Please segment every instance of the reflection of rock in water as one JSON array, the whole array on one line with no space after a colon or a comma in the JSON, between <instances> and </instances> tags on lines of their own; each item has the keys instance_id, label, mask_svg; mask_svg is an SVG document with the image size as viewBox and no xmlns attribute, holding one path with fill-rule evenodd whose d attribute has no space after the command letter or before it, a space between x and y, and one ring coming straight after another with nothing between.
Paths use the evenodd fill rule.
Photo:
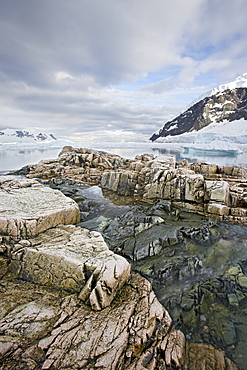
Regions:
<instances>
[{"instance_id":1,"label":"reflection of rock in water","mask_svg":"<svg viewBox=\"0 0 247 370\"><path fill-rule=\"evenodd\" d=\"M78 201L80 209L87 213L86 221L80 223L89 228L101 231L111 248L132 260L132 267L150 280L160 301L169 311L177 327L185 333L187 339L193 342L201 342L213 345L217 348L225 350L229 356L233 358L241 369L245 369L246 357L246 342L245 335L247 323L247 287L246 283L247 259L247 227L210 221L203 216L173 210L169 201L159 200L152 206L140 204L132 207L116 206L108 199L104 199L101 193L87 187L84 193L77 188L72 196ZM123 203L127 199L115 195L111 200L118 198L118 204Z\"/></svg>"},{"instance_id":2,"label":"reflection of rock in water","mask_svg":"<svg viewBox=\"0 0 247 370\"><path fill-rule=\"evenodd\" d=\"M246 349L247 305L247 279L246 275L247 257L247 227L218 223L209 228L211 234L205 239L197 239L195 234L189 237L182 233L182 242L164 248L159 255L144 259L134 263L134 268L151 280L156 293L159 299L169 311L177 327L185 333L187 338L194 342L201 342L211 344L226 351L229 356L233 358L241 369L245 369L247 358Z\"/></svg>"},{"instance_id":3,"label":"reflection of rock in water","mask_svg":"<svg viewBox=\"0 0 247 370\"><path fill-rule=\"evenodd\" d=\"M1 190L4 206L1 210L0 235L0 290L1 294L0 317L0 370L20 369L47 370L83 369L87 370L100 369L179 369L202 370L206 368L236 370L236 366L227 358L223 352L207 345L188 343L183 333L175 329L169 314L157 299L149 282L138 274L132 271L126 259L110 251L100 233L72 225L63 225L68 223L68 217L61 217L61 210L70 210L69 214L76 216L70 218L71 222L78 222L79 206L60 192L50 189L30 180L5 180L1 182ZM13 230L18 225L23 237L31 234L23 232L21 220L30 221L30 213L34 213L35 221L38 214L43 221L47 221L45 231L39 229L32 233L30 239L21 239ZM132 217L128 209L123 220L130 220L134 232L141 233L145 225L136 224L137 214ZM21 190L19 196L15 198L22 201L13 207L4 199L5 195L16 195L16 190ZM83 204L85 200L76 187L75 193ZM144 220L153 220L153 216L141 214L140 218ZM94 198L102 194L96 189L92 189ZM11 215L11 222L6 226L6 213ZM56 226L53 221L57 219L62 224ZM36 206L32 210L32 202Z\"/></svg>"}]
</instances>

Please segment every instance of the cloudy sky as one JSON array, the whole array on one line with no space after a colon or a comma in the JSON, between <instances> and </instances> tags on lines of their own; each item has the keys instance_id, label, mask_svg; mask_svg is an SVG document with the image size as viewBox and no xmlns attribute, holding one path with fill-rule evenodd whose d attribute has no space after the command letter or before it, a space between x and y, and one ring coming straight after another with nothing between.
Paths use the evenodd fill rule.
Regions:
<instances>
[{"instance_id":1,"label":"cloudy sky","mask_svg":"<svg viewBox=\"0 0 247 370\"><path fill-rule=\"evenodd\" d=\"M32 128L53 134L59 138L68 138L80 141L101 140L115 141L147 139L168 120L175 116L194 99L215 86L233 79L247 71L247 0L241 0L39 0L0 0L0 130L7 128L32 130Z\"/></svg>"}]
</instances>

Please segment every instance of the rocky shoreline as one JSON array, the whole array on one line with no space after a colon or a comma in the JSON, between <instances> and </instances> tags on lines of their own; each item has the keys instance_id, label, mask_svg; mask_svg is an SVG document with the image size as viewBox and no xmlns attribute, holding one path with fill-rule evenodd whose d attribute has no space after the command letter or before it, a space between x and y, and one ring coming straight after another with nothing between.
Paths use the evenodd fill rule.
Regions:
<instances>
[{"instance_id":1,"label":"rocky shoreline","mask_svg":"<svg viewBox=\"0 0 247 370\"><path fill-rule=\"evenodd\" d=\"M158 199L170 200L174 207L190 212L211 216L223 221L238 223L247 225L247 169L236 166L221 166L197 162L190 164L185 160L175 163L174 157L169 155L163 155L155 157L151 154L136 156L134 160L126 159L119 156L88 149L78 149L70 147L64 147L57 159L41 161L36 165L26 166L19 171L15 171L16 174L23 174L30 178L50 179L64 177L100 186L103 189L112 191L124 196L130 196L137 200L143 200L151 203Z\"/></svg>"},{"instance_id":2,"label":"rocky shoreline","mask_svg":"<svg viewBox=\"0 0 247 370\"><path fill-rule=\"evenodd\" d=\"M246 169L235 167L221 167L199 163L189 164L185 161L176 164L172 156L141 155L132 160L91 150L65 147L56 160L42 161L38 165L27 166L17 172L31 178L39 178L54 190L33 180L1 180L0 196L15 194L19 188L22 194L26 193L18 210L14 210L11 203L1 210L0 219L1 242L0 247L0 285L2 300L0 315L0 369L176 369L237 369L236 365L223 353L225 346L213 341L208 315L221 304L239 309L244 320L247 292L245 264L228 267L225 272L225 279L216 279L212 287L219 286L213 293L206 280L198 281L198 286L184 290L180 304L183 313L174 314L174 323L164 307L158 300L149 282L138 273L131 270L126 258L132 263L133 268L154 283L158 280L176 279L178 273L187 280L188 274L195 275L207 256L209 266L213 255L195 257L195 240L203 250L220 247L217 220L246 225ZM85 183L97 185L120 196L131 206L110 209L114 217L102 212L105 204L89 201L83 194ZM190 320L195 331L200 324L205 334L204 339L197 335L198 343L194 343L182 332ZM48 203L42 195L35 216L27 212L32 200L39 198L39 194L47 191L51 196L52 209L46 209ZM230 339L227 346L243 345L243 340L238 331L238 338ZM169 266L169 256L172 252L178 262ZM183 252L183 261L175 256ZM76 201L68 200L59 190ZM22 207L28 197L29 207ZM232 353L229 348L227 355L236 359ZM179 319L183 318L185 325L179 325ZM237 362L240 370L244 360ZM33 187L38 192L32 194ZM187 252L191 247L191 256ZM211 220L204 216L212 216ZM175 299L171 293L171 301Z\"/></svg>"},{"instance_id":3,"label":"rocky shoreline","mask_svg":"<svg viewBox=\"0 0 247 370\"><path fill-rule=\"evenodd\" d=\"M164 200L158 200L152 205L141 202L131 203L131 197L123 197L103 191L104 198L96 186L90 187L75 180L61 179L53 179L45 182L55 189L59 189L77 201L81 212L81 226L94 230L100 231L110 248L128 259L134 270L140 273L150 281L160 302L167 308L173 319L175 327L183 332L190 342L212 344L217 348L226 351L227 355L235 360L241 369L245 369L246 355L245 349L246 343L245 334L247 322L246 308L247 292L245 285L247 258L247 227L237 224L223 222L193 213L188 213L172 208L171 202ZM114 202L119 204L114 206L110 199ZM130 206L120 206L126 203Z\"/></svg>"}]
</instances>

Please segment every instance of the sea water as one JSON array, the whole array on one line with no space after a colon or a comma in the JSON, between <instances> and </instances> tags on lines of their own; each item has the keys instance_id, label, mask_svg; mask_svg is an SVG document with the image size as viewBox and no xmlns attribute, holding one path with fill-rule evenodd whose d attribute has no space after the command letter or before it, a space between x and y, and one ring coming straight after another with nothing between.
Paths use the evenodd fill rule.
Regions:
<instances>
[{"instance_id":1,"label":"sea water","mask_svg":"<svg viewBox=\"0 0 247 370\"><path fill-rule=\"evenodd\" d=\"M196 154L190 153L184 153L183 149L176 145L159 144L150 142L120 143L102 143L83 143L80 145L77 143L71 143L72 146L100 150L110 153L119 155L126 158L133 159L136 155L140 155L146 153L152 154L156 156L164 154L170 154L174 155L177 162L182 159L187 159L189 163L195 162L197 160L204 162L227 166L236 165L244 167L247 167L247 157L246 153L241 153L234 155L231 153L225 153L219 152L209 156L208 153L200 153ZM44 159L56 159L63 146L58 143L55 146L42 144L42 148L39 144L28 147L22 147L19 145L6 146L4 145L0 146L0 173L16 170L26 165L35 164Z\"/></svg>"}]
</instances>

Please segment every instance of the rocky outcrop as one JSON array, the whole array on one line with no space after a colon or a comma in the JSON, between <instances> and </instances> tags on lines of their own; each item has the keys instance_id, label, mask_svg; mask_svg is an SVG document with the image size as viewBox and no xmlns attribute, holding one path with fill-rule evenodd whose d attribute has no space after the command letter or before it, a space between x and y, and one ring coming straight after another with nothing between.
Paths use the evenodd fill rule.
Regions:
<instances>
[{"instance_id":1,"label":"rocky outcrop","mask_svg":"<svg viewBox=\"0 0 247 370\"><path fill-rule=\"evenodd\" d=\"M7 179L3 177L0 180L0 233L12 236L18 238L23 238L37 235L42 232L59 224L74 224L79 222L80 216L79 209L76 203L72 200L64 196L60 191L55 191L33 180Z\"/></svg>"},{"instance_id":2,"label":"rocky outcrop","mask_svg":"<svg viewBox=\"0 0 247 370\"><path fill-rule=\"evenodd\" d=\"M109 307L97 312L91 310L79 300L76 295L62 296L59 291L37 286L30 283L20 281L19 283L1 280L1 294L2 300L0 322L0 346L1 370L20 369L46 370L80 369L90 370L99 369L155 369L159 370L175 368L179 369L198 370L207 368L231 370L237 370L236 366L224 356L223 352L206 345L186 343L183 333L173 328L171 319L166 311L156 298L149 283L139 275L132 273L130 280L122 289Z\"/></svg>"},{"instance_id":3,"label":"rocky outcrop","mask_svg":"<svg viewBox=\"0 0 247 370\"><path fill-rule=\"evenodd\" d=\"M214 170L213 176L210 175L211 170L210 165L205 165L197 162L196 164L181 166L180 164L174 169L174 165L166 166L166 156L163 156L164 166L160 165L161 157L159 157L159 165L156 166L156 159L152 159L148 162L138 171L124 170L124 172L119 169L116 171L107 171L102 174L101 185L103 189L115 191L121 195L132 195L137 199L142 199L148 202L153 202L158 199L171 200L174 207L191 212L208 215L223 220L237 222L245 224L247 223L246 183L247 173L246 169L232 168L229 175L230 170L229 166L226 171L218 166L212 166ZM204 175L207 166L210 174ZM130 168L134 166L135 162L130 164Z\"/></svg>"},{"instance_id":4,"label":"rocky outcrop","mask_svg":"<svg viewBox=\"0 0 247 370\"><path fill-rule=\"evenodd\" d=\"M1 234L0 253L1 302L0 313L0 369L9 370L14 368L39 370L88 369L130 369L183 369L198 370L212 367L216 370L237 370L236 366L222 352L210 346L199 344L189 344L181 331L174 329L171 318L164 307L158 301L149 282L138 274L130 272L129 265L125 259L109 251L101 235L72 225L63 225L47 230L37 236L25 239L17 239L17 235L13 238L5 232ZM32 194L34 182L25 180L24 189L28 188Z\"/></svg>"},{"instance_id":5,"label":"rocky outcrop","mask_svg":"<svg viewBox=\"0 0 247 370\"><path fill-rule=\"evenodd\" d=\"M95 183L99 183L101 178L101 173L106 170L115 170L116 168L123 167L129 163L129 160L122 158L119 156L93 150L81 148L79 149L67 146L59 153L58 159L52 160L42 160L37 165L25 166L21 171L17 171L18 173L26 175L30 178L37 178L48 179L54 177L70 177L74 179L79 179L86 182Z\"/></svg>"},{"instance_id":6,"label":"rocky outcrop","mask_svg":"<svg viewBox=\"0 0 247 370\"><path fill-rule=\"evenodd\" d=\"M130 265L123 257L116 255L109 250L100 233L98 233L70 225L71 226L58 226L43 233L28 241L20 241L10 247L6 246L6 250L11 259L8 267L9 271L19 278L25 280L34 282L41 285L52 286L71 293L79 293L78 297L83 301L88 303L93 309L98 310L110 305L116 294L128 279L130 275Z\"/></svg>"},{"instance_id":7,"label":"rocky outcrop","mask_svg":"<svg viewBox=\"0 0 247 370\"><path fill-rule=\"evenodd\" d=\"M154 133L150 139L150 140L154 141L161 137L180 135L187 132L198 131L207 126L213 122L222 122L223 120L234 121L243 118L247 121L247 88L226 89L224 92L219 92L209 97L206 97L190 107L187 110L171 121L167 122L164 126L158 133Z\"/></svg>"},{"instance_id":8,"label":"rocky outcrop","mask_svg":"<svg viewBox=\"0 0 247 370\"><path fill-rule=\"evenodd\" d=\"M0 234L4 240L9 239L20 241L16 244L2 245L0 250L11 258L8 268L16 277L43 285L52 286L72 293L77 292L81 300L88 301L92 308L98 310L110 305L117 292L128 279L130 274L130 266L126 260L110 251L99 233L86 230L68 224L78 223L80 219L79 206L72 200L64 196L60 191L51 189L31 180L10 180L2 178L1 183ZM20 238L29 238L33 236L37 238L26 240L20 240ZM60 224L68 225L70 226L56 226Z\"/></svg>"},{"instance_id":9,"label":"rocky outcrop","mask_svg":"<svg viewBox=\"0 0 247 370\"><path fill-rule=\"evenodd\" d=\"M28 177L38 177L44 179L64 176L71 179L99 185L104 189L115 192L120 195L133 197L133 199L142 200L151 203L158 199L171 200L174 207L188 211L211 216L223 220L247 224L247 194L246 189L247 169L235 166L220 166L203 163L197 161L189 165L187 161L175 162L174 157L164 155L156 157L147 154L136 156L134 160L125 159L118 156L94 151L87 149L74 149L66 146L56 160L44 161L24 169Z\"/></svg>"}]
</instances>

